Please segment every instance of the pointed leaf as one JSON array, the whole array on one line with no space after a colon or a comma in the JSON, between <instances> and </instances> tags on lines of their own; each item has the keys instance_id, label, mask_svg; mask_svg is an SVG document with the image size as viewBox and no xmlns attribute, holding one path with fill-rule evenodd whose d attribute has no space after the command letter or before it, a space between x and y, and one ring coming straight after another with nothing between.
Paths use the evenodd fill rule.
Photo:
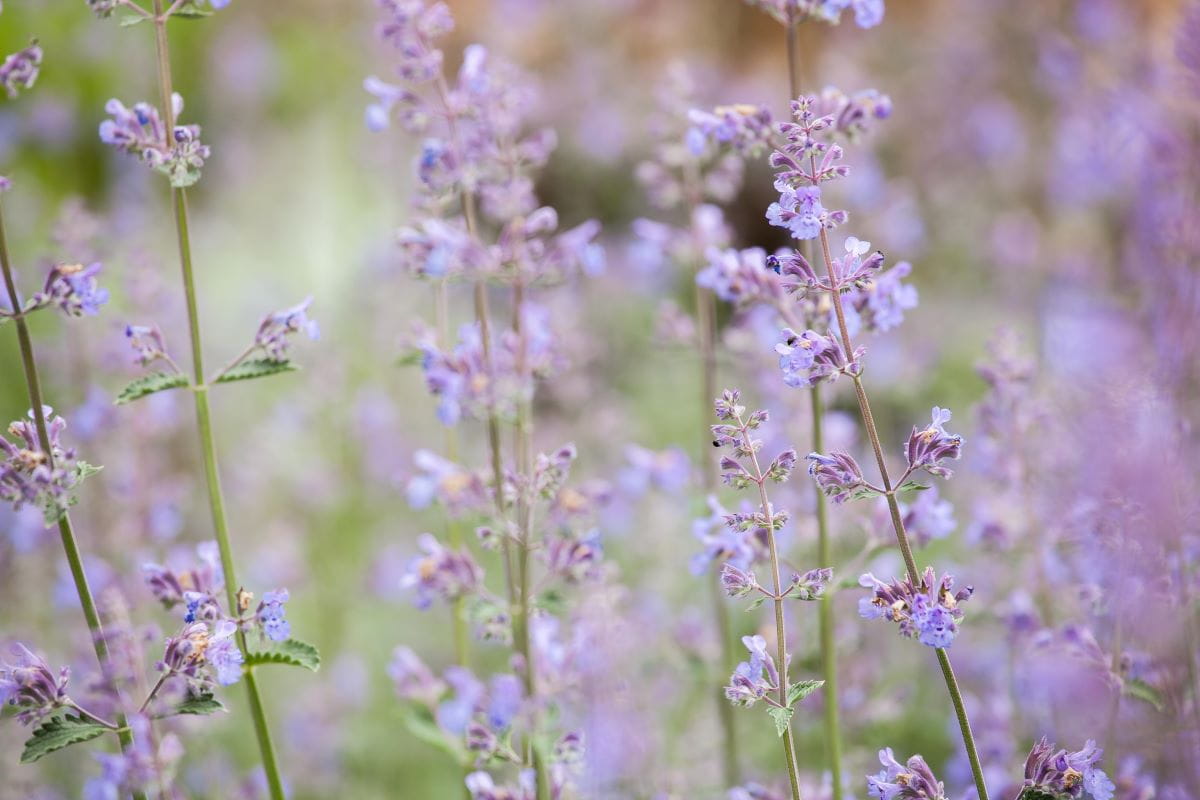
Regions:
<instances>
[{"instance_id":1,"label":"pointed leaf","mask_svg":"<svg viewBox=\"0 0 1200 800\"><path fill-rule=\"evenodd\" d=\"M1151 705L1158 711L1163 711L1165 703L1159 690L1142 680L1137 678L1126 680L1123 687L1123 691L1126 696L1138 699Z\"/></svg>"},{"instance_id":2,"label":"pointed leaf","mask_svg":"<svg viewBox=\"0 0 1200 800\"><path fill-rule=\"evenodd\" d=\"M793 683L789 688L787 698L787 703L789 707L811 694L823 686L825 682L822 680L806 680Z\"/></svg>"},{"instance_id":3,"label":"pointed leaf","mask_svg":"<svg viewBox=\"0 0 1200 800\"><path fill-rule=\"evenodd\" d=\"M140 15L129 15L122 17L119 21L119 25L122 27L130 27L148 20L150 18Z\"/></svg>"},{"instance_id":4,"label":"pointed leaf","mask_svg":"<svg viewBox=\"0 0 1200 800\"><path fill-rule=\"evenodd\" d=\"M768 598L764 595L760 594L754 598L746 609L747 612L757 610Z\"/></svg>"},{"instance_id":5,"label":"pointed leaf","mask_svg":"<svg viewBox=\"0 0 1200 800\"><path fill-rule=\"evenodd\" d=\"M791 719L793 715L793 711L791 708L769 707L768 712L775 721L778 736L782 737L787 730Z\"/></svg>"},{"instance_id":6,"label":"pointed leaf","mask_svg":"<svg viewBox=\"0 0 1200 800\"><path fill-rule=\"evenodd\" d=\"M123 405L151 394L166 390L183 387L189 384L188 378L180 373L172 373L156 372L141 377L128 384L118 395L115 402L118 405Z\"/></svg>"},{"instance_id":7,"label":"pointed leaf","mask_svg":"<svg viewBox=\"0 0 1200 800\"><path fill-rule=\"evenodd\" d=\"M188 697L175 708L173 713L180 715L208 715L227 710L220 701L216 700L212 693L205 693Z\"/></svg>"},{"instance_id":8,"label":"pointed leaf","mask_svg":"<svg viewBox=\"0 0 1200 800\"><path fill-rule=\"evenodd\" d=\"M246 653L245 666L252 666L266 664L283 664L302 667L316 673L320 665L320 657L319 652L315 646L296 639L289 639L284 642L274 643L267 649L259 650Z\"/></svg>"},{"instance_id":9,"label":"pointed leaf","mask_svg":"<svg viewBox=\"0 0 1200 800\"><path fill-rule=\"evenodd\" d=\"M258 378L285 372L295 371L299 368L287 360L281 361L265 358L243 360L216 379L215 383L225 383L242 380Z\"/></svg>"},{"instance_id":10,"label":"pointed leaf","mask_svg":"<svg viewBox=\"0 0 1200 800\"><path fill-rule=\"evenodd\" d=\"M53 717L35 729L32 736L26 743L20 759L21 763L33 763L48 754L74 744L94 739L105 733L108 729L97 723L85 720L77 716L67 715Z\"/></svg>"},{"instance_id":11,"label":"pointed leaf","mask_svg":"<svg viewBox=\"0 0 1200 800\"><path fill-rule=\"evenodd\" d=\"M922 491L929 489L930 485L923 484L916 481L907 481L896 489L897 492Z\"/></svg>"}]
</instances>

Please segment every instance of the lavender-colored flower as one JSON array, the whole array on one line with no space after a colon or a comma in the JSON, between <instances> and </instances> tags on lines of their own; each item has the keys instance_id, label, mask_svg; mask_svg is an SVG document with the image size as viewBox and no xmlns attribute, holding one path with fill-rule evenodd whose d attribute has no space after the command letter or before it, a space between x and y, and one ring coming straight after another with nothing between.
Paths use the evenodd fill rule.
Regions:
<instances>
[{"instance_id":1,"label":"lavender-colored flower","mask_svg":"<svg viewBox=\"0 0 1200 800\"><path fill-rule=\"evenodd\" d=\"M211 630L206 622L199 621L186 623L177 635L167 639L163 657L158 663L158 669L168 676L181 676L196 684L210 683L211 678L205 667L210 667L220 685L231 685L241 679L244 658L235 638L238 627L236 622L228 619L217 619Z\"/></svg>"},{"instance_id":2,"label":"lavender-colored flower","mask_svg":"<svg viewBox=\"0 0 1200 800\"><path fill-rule=\"evenodd\" d=\"M837 504L845 503L848 499L855 499L867 486L860 467L852 456L847 453L836 451L828 455L812 452L805 458L810 462L808 471L822 491Z\"/></svg>"},{"instance_id":3,"label":"lavender-colored flower","mask_svg":"<svg viewBox=\"0 0 1200 800\"><path fill-rule=\"evenodd\" d=\"M949 479L952 475L952 471L940 463L944 459L960 459L963 437L947 433L943 425L951 420L951 411L934 406L932 410L932 420L930 425L923 429L913 428L906 446L906 453L910 472L921 468L932 475Z\"/></svg>"},{"instance_id":4,"label":"lavender-colored flower","mask_svg":"<svg viewBox=\"0 0 1200 800\"><path fill-rule=\"evenodd\" d=\"M308 317L307 311L313 299L309 297L297 305L287 309L267 315L260 325L255 338L255 346L262 349L270 360L282 362L287 360L288 339L292 334L303 331L312 341L320 338L320 331L316 322Z\"/></svg>"},{"instance_id":5,"label":"lavender-colored flower","mask_svg":"<svg viewBox=\"0 0 1200 800\"><path fill-rule=\"evenodd\" d=\"M125 329L125 335L137 355L137 363L145 367L160 359L169 360L164 337L157 325L147 326L127 325Z\"/></svg>"},{"instance_id":6,"label":"lavender-colored flower","mask_svg":"<svg viewBox=\"0 0 1200 800\"><path fill-rule=\"evenodd\" d=\"M864 353L863 348L857 348L851 360L847 361L840 341L832 334L821 334L809 329L800 335L790 328L783 328L780 334L781 341L776 344L774 349L779 356L779 363L785 385L795 388L808 388L821 382L835 379L840 374L855 376L861 373L861 359Z\"/></svg>"},{"instance_id":7,"label":"lavender-colored flower","mask_svg":"<svg viewBox=\"0 0 1200 800\"><path fill-rule=\"evenodd\" d=\"M42 291L31 298L30 307L38 307L54 304L66 315L74 317L97 314L100 306L109 300L109 291L98 286L96 276L103 266L97 262L84 267L80 264L60 264L50 271Z\"/></svg>"},{"instance_id":8,"label":"lavender-colored flower","mask_svg":"<svg viewBox=\"0 0 1200 800\"><path fill-rule=\"evenodd\" d=\"M697 109L692 110L687 114L691 125L685 140L690 151L697 156L703 155L708 141L715 141L718 145L730 147L742 156L755 157L762 153L769 145L772 133L772 117L767 107L744 104L718 106L710 112Z\"/></svg>"},{"instance_id":9,"label":"lavender-colored flower","mask_svg":"<svg viewBox=\"0 0 1200 800\"><path fill-rule=\"evenodd\" d=\"M551 573L559 576L569 583L577 583L586 580L595 580L603 577L603 549L599 530L594 530L581 537L569 535L555 535L547 537L544 543L543 561Z\"/></svg>"},{"instance_id":10,"label":"lavender-colored flower","mask_svg":"<svg viewBox=\"0 0 1200 800\"><path fill-rule=\"evenodd\" d=\"M69 703L66 691L70 669L64 666L56 677L52 672L46 662L22 644L16 642L11 649L14 661L0 663L0 705L9 704L18 710L17 717L22 724L28 725L42 718L51 712Z\"/></svg>"},{"instance_id":11,"label":"lavender-colored flower","mask_svg":"<svg viewBox=\"0 0 1200 800\"><path fill-rule=\"evenodd\" d=\"M32 88L37 79L43 58L43 50L34 40L31 44L19 51L8 56L0 65L0 84L5 90L10 99L17 97L21 91Z\"/></svg>"},{"instance_id":12,"label":"lavender-colored flower","mask_svg":"<svg viewBox=\"0 0 1200 800\"><path fill-rule=\"evenodd\" d=\"M0 175L0 193L7 192L12 188L12 184L11 179L5 176Z\"/></svg>"},{"instance_id":13,"label":"lavender-colored flower","mask_svg":"<svg viewBox=\"0 0 1200 800\"><path fill-rule=\"evenodd\" d=\"M470 794L471 800L533 800L536 795L536 791L530 784L531 771L524 771L521 776L521 785L514 787L503 785L497 785L489 773L482 771L475 771L466 776L465 784Z\"/></svg>"},{"instance_id":14,"label":"lavender-colored flower","mask_svg":"<svg viewBox=\"0 0 1200 800\"><path fill-rule=\"evenodd\" d=\"M1078 798L1089 796L1095 800L1113 800L1116 786L1103 770L1096 767L1104 753L1093 740L1088 740L1081 751L1069 752L1064 749L1055 750L1055 746L1044 737L1032 748L1026 762L1023 791L1035 790L1047 796L1057 798Z\"/></svg>"},{"instance_id":15,"label":"lavender-colored flower","mask_svg":"<svg viewBox=\"0 0 1200 800\"><path fill-rule=\"evenodd\" d=\"M388 666L388 673L394 684L397 693L401 698L430 707L434 706L446 690L446 684L436 677L433 673L409 647L397 647L393 652L392 659Z\"/></svg>"},{"instance_id":16,"label":"lavender-colored flower","mask_svg":"<svg viewBox=\"0 0 1200 800\"><path fill-rule=\"evenodd\" d=\"M882 21L884 14L884 0L746 0L749 4L761 8L784 25L794 25L803 20L811 19L837 25L845 9L853 9L855 16L855 23L861 28L868 28L876 26Z\"/></svg>"},{"instance_id":17,"label":"lavender-colored flower","mask_svg":"<svg viewBox=\"0 0 1200 800\"><path fill-rule=\"evenodd\" d=\"M103 19L109 17L119 5L119 0L87 0L87 3L92 12L99 18Z\"/></svg>"},{"instance_id":18,"label":"lavender-colored flower","mask_svg":"<svg viewBox=\"0 0 1200 800\"><path fill-rule=\"evenodd\" d=\"M905 529L918 546L925 546L935 539L946 538L955 528L954 508L948 500L940 498L936 486L930 488L916 493L916 497L911 504L900 503L899 508ZM885 525L882 519L887 507L885 503L880 509L880 527L891 531L890 518Z\"/></svg>"},{"instance_id":19,"label":"lavender-colored flower","mask_svg":"<svg viewBox=\"0 0 1200 800\"><path fill-rule=\"evenodd\" d=\"M406 494L409 505L416 510L426 508L437 501L451 514L456 516L488 505L492 501L483 479L475 472L471 471L428 450L417 450L413 456L414 463L420 471L408 480Z\"/></svg>"},{"instance_id":20,"label":"lavender-colored flower","mask_svg":"<svg viewBox=\"0 0 1200 800\"><path fill-rule=\"evenodd\" d=\"M119 754L99 753L94 755L101 767L101 775L88 779L83 788L83 800L117 800L135 793L159 796L166 795L170 792L176 766L183 754L182 744L174 733L152 736L150 719L142 714L134 714L127 719L133 735L132 744Z\"/></svg>"},{"instance_id":21,"label":"lavender-colored flower","mask_svg":"<svg viewBox=\"0 0 1200 800\"><path fill-rule=\"evenodd\" d=\"M753 571L747 572L730 563L726 562L721 569L720 580L722 590L730 597L742 597L747 595L759 588Z\"/></svg>"},{"instance_id":22,"label":"lavender-colored flower","mask_svg":"<svg viewBox=\"0 0 1200 800\"><path fill-rule=\"evenodd\" d=\"M750 659L737 665L725 690L725 695L734 705L748 707L779 688L779 675L776 663L766 649L766 640L761 636L743 636L742 641L750 653Z\"/></svg>"},{"instance_id":23,"label":"lavender-colored flower","mask_svg":"<svg viewBox=\"0 0 1200 800\"><path fill-rule=\"evenodd\" d=\"M238 682L242 678L244 657L234 637L238 627L233 621L222 619L217 622L208 643L205 658L214 670L217 682L225 686Z\"/></svg>"},{"instance_id":24,"label":"lavender-colored flower","mask_svg":"<svg viewBox=\"0 0 1200 800\"><path fill-rule=\"evenodd\" d=\"M691 476L691 464L687 454L682 449L675 447L659 451L654 451L632 444L625 447L625 454L628 465L620 474L620 485L630 494L636 496L643 494L651 487L672 494L682 491L689 483Z\"/></svg>"},{"instance_id":25,"label":"lavender-colored flower","mask_svg":"<svg viewBox=\"0 0 1200 800\"><path fill-rule=\"evenodd\" d=\"M877 800L946 800L944 786L934 775L922 756L914 755L903 765L896 761L891 747L879 751L879 759L884 769L875 775L867 777L868 796Z\"/></svg>"},{"instance_id":26,"label":"lavender-colored flower","mask_svg":"<svg viewBox=\"0 0 1200 800\"><path fill-rule=\"evenodd\" d=\"M805 240L816 238L824 227L831 227L825 210L821 202L821 193L819 187L809 186L793 189L785 184L777 187L780 192L780 200L770 205L767 211L766 218L771 225L788 229L794 239Z\"/></svg>"},{"instance_id":27,"label":"lavender-colored flower","mask_svg":"<svg viewBox=\"0 0 1200 800\"><path fill-rule=\"evenodd\" d=\"M199 180L204 163L211 150L200 142L200 128L196 125L177 125L169 133L156 107L140 101L131 109L116 99L110 99L105 108L112 118L101 122L99 134L102 141L118 150L137 157L152 168L168 177L173 187L182 188L193 185ZM177 119L183 109L183 100L177 93L172 96L173 116Z\"/></svg>"},{"instance_id":28,"label":"lavender-colored flower","mask_svg":"<svg viewBox=\"0 0 1200 800\"><path fill-rule=\"evenodd\" d=\"M920 585L914 586L909 578L893 580L890 584L882 582L871 573L864 573L859 580L859 585L873 590L874 594L859 601L859 614L866 619L882 618L898 623L901 635L911 638L918 638L921 643L934 648L948 648L958 633L958 623L964 617L960 604L970 598L974 590L970 586L953 593L954 578L947 573L938 581L932 567L927 567Z\"/></svg>"},{"instance_id":29,"label":"lavender-colored flower","mask_svg":"<svg viewBox=\"0 0 1200 800\"><path fill-rule=\"evenodd\" d=\"M698 272L696 278L697 285L710 290L720 299L741 308L760 302L779 304L783 297L782 286L777 275L770 267L771 259L762 248L736 249L719 249L714 247L707 250L706 255L708 266Z\"/></svg>"},{"instance_id":30,"label":"lavender-colored flower","mask_svg":"<svg viewBox=\"0 0 1200 800\"><path fill-rule=\"evenodd\" d=\"M885 332L898 326L903 320L905 311L915 308L918 303L918 293L915 287L901 281L911 273L911 263L901 262L890 269L859 280L855 288L847 291L844 300L844 309L850 334L854 335L860 330L871 332ZM858 269L874 260L869 258L866 262L861 262ZM881 262L883 255L876 250Z\"/></svg>"},{"instance_id":31,"label":"lavender-colored flower","mask_svg":"<svg viewBox=\"0 0 1200 800\"><path fill-rule=\"evenodd\" d=\"M816 99L815 112L818 116L827 116L833 118L833 130L852 139L857 136L866 133L870 122L887 119L891 114L893 107L890 98L874 89L861 90L849 96L835 87L827 86Z\"/></svg>"},{"instance_id":32,"label":"lavender-colored flower","mask_svg":"<svg viewBox=\"0 0 1200 800\"><path fill-rule=\"evenodd\" d=\"M31 410L27 419L11 422L7 432L15 441L0 435L0 454L4 460L0 462L0 500L11 504L16 510L29 503L41 509L47 526L58 520L74 502L73 491L81 481L97 469L77 459L74 449L63 446L61 436L67 425L65 419L54 414L49 406L43 408L50 447L50 454L42 450Z\"/></svg>"},{"instance_id":33,"label":"lavender-colored flower","mask_svg":"<svg viewBox=\"0 0 1200 800\"><path fill-rule=\"evenodd\" d=\"M451 666L443 672L445 680L452 690L452 695L438 705L436 713L437 722L443 729L457 736L463 735L469 723L477 711L481 709L486 697L486 691L484 686L469 669L459 666Z\"/></svg>"},{"instance_id":34,"label":"lavender-colored flower","mask_svg":"<svg viewBox=\"0 0 1200 800\"><path fill-rule=\"evenodd\" d=\"M693 520L693 535L703 544L703 551L694 556L691 562L691 571L697 575L704 574L712 563L729 563L742 570L746 570L765 554L753 534L730 526L727 522L731 515L711 494L707 499L710 516Z\"/></svg>"},{"instance_id":35,"label":"lavender-colored flower","mask_svg":"<svg viewBox=\"0 0 1200 800\"><path fill-rule=\"evenodd\" d=\"M804 601L816 600L824 595L827 587L833 576L832 568L816 568L801 574L793 574L790 585L782 594L787 597Z\"/></svg>"},{"instance_id":36,"label":"lavender-colored flower","mask_svg":"<svg viewBox=\"0 0 1200 800\"><path fill-rule=\"evenodd\" d=\"M432 534L425 533L418 536L418 544L424 554L413 559L401 581L402 587L415 589L414 603L419 608L429 608L435 596L449 602L471 593L477 589L483 577L483 572L467 550L455 551L441 545Z\"/></svg>"},{"instance_id":37,"label":"lavender-colored flower","mask_svg":"<svg viewBox=\"0 0 1200 800\"><path fill-rule=\"evenodd\" d=\"M219 609L215 598L225 584L216 541L207 541L196 546L199 564L182 569L173 569L154 563L147 563L142 566L143 577L155 597L167 610L184 603L189 620L185 618L185 622L193 622L197 619L214 620Z\"/></svg>"},{"instance_id":38,"label":"lavender-colored flower","mask_svg":"<svg viewBox=\"0 0 1200 800\"><path fill-rule=\"evenodd\" d=\"M286 619L284 606L289 598L289 591L285 588L277 591L269 591L265 592L256 612L256 619L266 637L273 641L284 641L288 639L291 631L290 624Z\"/></svg>"}]
</instances>

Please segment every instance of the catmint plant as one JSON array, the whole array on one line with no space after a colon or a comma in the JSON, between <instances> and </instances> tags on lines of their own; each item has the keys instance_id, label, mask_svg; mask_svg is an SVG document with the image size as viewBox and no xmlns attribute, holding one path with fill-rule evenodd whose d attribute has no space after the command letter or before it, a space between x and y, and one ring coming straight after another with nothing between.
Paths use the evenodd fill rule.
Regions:
<instances>
[{"instance_id":1,"label":"catmint plant","mask_svg":"<svg viewBox=\"0 0 1200 800\"><path fill-rule=\"evenodd\" d=\"M307 313L310 300L264 317L246 350L211 375L206 372L190 240L187 188L198 181L211 151L201 140L200 126L178 123L184 100L173 90L167 26L175 20L206 15L229 4L224 0L177 0L168 6L157 0L148 9L133 0L89 3L98 17L106 18L118 11L127 12L122 24L148 23L154 30L160 106L140 101L131 108L114 98L104 108L110 116L98 126L101 140L119 152L134 157L167 179L170 187L188 321L191 356L191 374L181 369L169 354L162 334L155 325L130 325L125 331L140 363L147 367L161 362L166 368L150 372L123 389L117 403L127 403L160 391L186 386L193 395L204 470L221 569L219 581L214 576L207 593L192 587L181 596L185 610L182 629L168 643L160 668L162 675L146 704L169 678L182 676L192 681L213 679L225 686L243 679L269 793L273 800L284 798L283 782L255 671L262 664L283 663L316 669L320 661L314 646L289 638L290 626L282 615L287 589L266 592L257 608L252 606L253 595L238 584L221 482L208 394L215 385L277 374L295 369L288 355L289 340L299 332L316 339L319 330ZM170 575L150 568L151 587L170 585ZM164 596L167 606L177 602L173 596ZM213 592L224 588L224 599ZM212 675L200 670L207 664Z\"/></svg>"},{"instance_id":2,"label":"catmint plant","mask_svg":"<svg viewBox=\"0 0 1200 800\"><path fill-rule=\"evenodd\" d=\"M728 563L722 568L721 587L732 597L754 596L751 609L770 599L774 607L775 633L775 655L768 652L764 636L747 636L742 640L751 657L736 667L725 690L726 698L735 706L751 706L760 701L766 704L782 742L793 800L800 800L800 786L791 726L795 704L822 685L822 681L789 682L789 659L784 605L786 599L815 600L821 596L833 573L827 568L819 568L801 575L796 573L786 586L783 582L775 533L787 523L788 511L774 508L769 499L766 484L786 482L796 465L796 453L789 449L777 455L764 467L759 455L764 443L754 434L769 418L765 410L747 412L737 391L726 390L715 402L715 411L720 423L711 427L713 443L728 450L719 463L724 482L738 489L757 487L758 503L750 512L730 514L725 520L730 529L739 533L765 539L769 551L770 586L761 586L753 574Z\"/></svg>"}]
</instances>

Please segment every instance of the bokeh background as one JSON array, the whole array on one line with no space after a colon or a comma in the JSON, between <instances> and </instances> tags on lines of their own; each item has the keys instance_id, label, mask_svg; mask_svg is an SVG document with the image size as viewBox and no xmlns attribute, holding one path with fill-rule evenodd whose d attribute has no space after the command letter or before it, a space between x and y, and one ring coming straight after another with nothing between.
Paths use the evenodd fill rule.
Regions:
<instances>
[{"instance_id":1,"label":"bokeh background","mask_svg":"<svg viewBox=\"0 0 1200 800\"><path fill-rule=\"evenodd\" d=\"M892 0L881 28L805 26L800 37L803 87L875 88L891 96L895 113L849 152L855 171L832 205L851 210L851 232L912 263L921 302L898 331L870 341L868 382L892 453L933 403L951 408L968 445L957 479L941 491L954 505L955 531L919 556L952 569L978 590L955 650L990 770L1016 780L1034 734L1045 730L1074 748L1095 737L1162 797L1197 797L1195 714L1196 402L1198 363L1200 10L1172 0ZM363 125L363 77L391 71L370 0L238 1L211 19L172 25L175 85L214 153L192 195L194 244L210 362L221 362L245 346L263 314L312 295L323 338L298 350L303 372L230 388L214 397L227 497L245 584L290 587L292 628L324 653L318 675L281 670L265 689L294 798L457 798L459 769L406 730L385 669L392 647L405 642L438 667L451 659L445 614L414 610L387 572L441 516L409 509L404 492L415 450L442 443L419 371L400 359L414 319L429 315L430 289L398 269L393 232L409 218L415 141L398 129L373 134ZM537 446L577 442L580 476L619 485L603 531L624 590L605 599L595 642L615 678L594 691L592 797L720 797L709 606L709 581L690 572L691 522L703 509L697 490L650 491L623 480L627 443L686 450L696 471L705 466L696 356L659 336L655 317L664 298L690 304L690 273L647 261L630 226L637 217L658 217L634 173L651 152L676 70L691 73L698 108L729 102L765 103L782 117L787 97L783 32L767 15L732 0L503 0L450 3L459 22L447 51L476 40L523 66L539 83L536 121L557 128L560 144L537 189L567 223L600 219L608 270L564 289L553 303L572 362L539 396ZM83 456L106 467L88 483L75 517L96 588L124 603L151 643L173 624L140 582L139 564L190 552L210 531L187 396L169 393L117 408L110 400L137 372L122 334L125 324L157 322L180 352L186 340L168 195L156 175L103 147L96 134L106 100L156 98L152 30L95 21L82 1L8 0L0 20L0 53L39 39L46 59L36 90L0 105L0 170L16 183L4 206L14 259L28 284L53 262L102 260L113 301L98 317L67 325L46 315L35 326L50 402L67 416ZM856 590L838 602L848 768L860 797L880 746L924 754L957 798L970 784L940 680L926 650L856 616ZM55 536L30 517L0 510L0 639L26 640L85 675L91 655ZM779 384L764 320L723 312L722 380L773 411L779 439L807 451L806 397ZM236 690L227 717L187 722L180 786L192 797L253 797L254 743ZM994 445L1023 464L1021 485L998 485L976 432L988 386L975 369L1002 328L1034 374L1015 399L1025 424ZM1090 667L1021 633L1022 596L1048 629L1079 622L1121 657L1125 673L1160 689L1159 706L1126 699L1115 727ZM20 728L0 724L0 798L73 797L95 765L83 746L19 768ZM757 162L727 210L739 246L786 244L762 216L772 197L770 168ZM885 533L870 508L835 513L837 562L893 574L899 559L870 549ZM797 478L779 493L795 519L786 534L789 560L812 566L811 485ZM770 781L778 770L772 738L757 712L738 713L749 773ZM0 330L0 418L17 419L27 407L14 336ZM802 766L816 777L822 768L819 697L798 724ZM816 675L816 616L793 613L798 671ZM853 396L833 392L833 435L853 448ZM481 461L482 432L466 428L466 459ZM468 318L468 294L454 290L455 315ZM737 611L744 633L764 621Z\"/></svg>"}]
</instances>

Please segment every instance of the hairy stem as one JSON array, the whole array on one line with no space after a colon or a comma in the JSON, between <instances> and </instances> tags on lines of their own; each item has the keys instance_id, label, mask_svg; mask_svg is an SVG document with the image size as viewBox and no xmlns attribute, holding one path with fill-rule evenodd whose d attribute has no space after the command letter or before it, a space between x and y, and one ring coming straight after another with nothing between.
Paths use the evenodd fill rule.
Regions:
<instances>
[{"instance_id":1,"label":"hairy stem","mask_svg":"<svg viewBox=\"0 0 1200 800\"><path fill-rule=\"evenodd\" d=\"M921 580L886 464L879 435L861 377L854 376L853 381L863 423L874 452L898 545L904 560L909 578L914 586L921 586ZM943 648L937 648L937 656L954 708L980 800L988 800L988 794L974 738L958 684L947 653ZM840 291L836 289L830 293L832 299L841 339L847 358L854 352L845 317ZM820 241L827 277L833 286L832 259L827 232L823 228L820 233Z\"/></svg>"},{"instance_id":2,"label":"hairy stem","mask_svg":"<svg viewBox=\"0 0 1200 800\"><path fill-rule=\"evenodd\" d=\"M841 767L841 743L839 697L837 689L837 664L833 609L834 592L828 591L821 597L819 611L819 636L825 699L824 726L827 760L832 782L832 800L842 800L843 786ZM818 567L832 567L828 513L825 496L819 487L814 487L818 540ZM789 105L799 95L798 24L797 20L790 20L786 27L789 94ZM812 448L817 452L824 452L823 421L823 407L819 385L814 384L810 390Z\"/></svg>"},{"instance_id":3,"label":"hairy stem","mask_svg":"<svg viewBox=\"0 0 1200 800\"><path fill-rule=\"evenodd\" d=\"M205 474L210 509L222 564L229 611L231 615L239 614L238 599L239 585L237 580L219 471L207 389L204 376L202 341L190 242L187 197L184 189L176 188L171 192L191 344L196 421ZM245 669L245 686L263 767L272 800L284 800L284 790L268 722L252 666ZM162 0L154 0L156 52L159 82L167 131L173 130L172 83L166 24ZM248 652L245 634L239 629L236 638L243 655Z\"/></svg>"},{"instance_id":4,"label":"hairy stem","mask_svg":"<svg viewBox=\"0 0 1200 800\"><path fill-rule=\"evenodd\" d=\"M53 454L49 439L44 410L43 395L31 338L26 320L20 310L21 303L15 282L8 247L2 212L0 207L0 266L9 301L14 313L13 320L16 327L27 391L40 446L50 465L53 466ZM115 689L116 685L111 669L107 641L93 595L83 566L82 557L69 515L64 512L58 521L60 538L102 675ZM121 747L124 752L133 745L133 737L127 726L124 713L120 712L115 718ZM134 796L142 800L145 796L139 793Z\"/></svg>"}]
</instances>

